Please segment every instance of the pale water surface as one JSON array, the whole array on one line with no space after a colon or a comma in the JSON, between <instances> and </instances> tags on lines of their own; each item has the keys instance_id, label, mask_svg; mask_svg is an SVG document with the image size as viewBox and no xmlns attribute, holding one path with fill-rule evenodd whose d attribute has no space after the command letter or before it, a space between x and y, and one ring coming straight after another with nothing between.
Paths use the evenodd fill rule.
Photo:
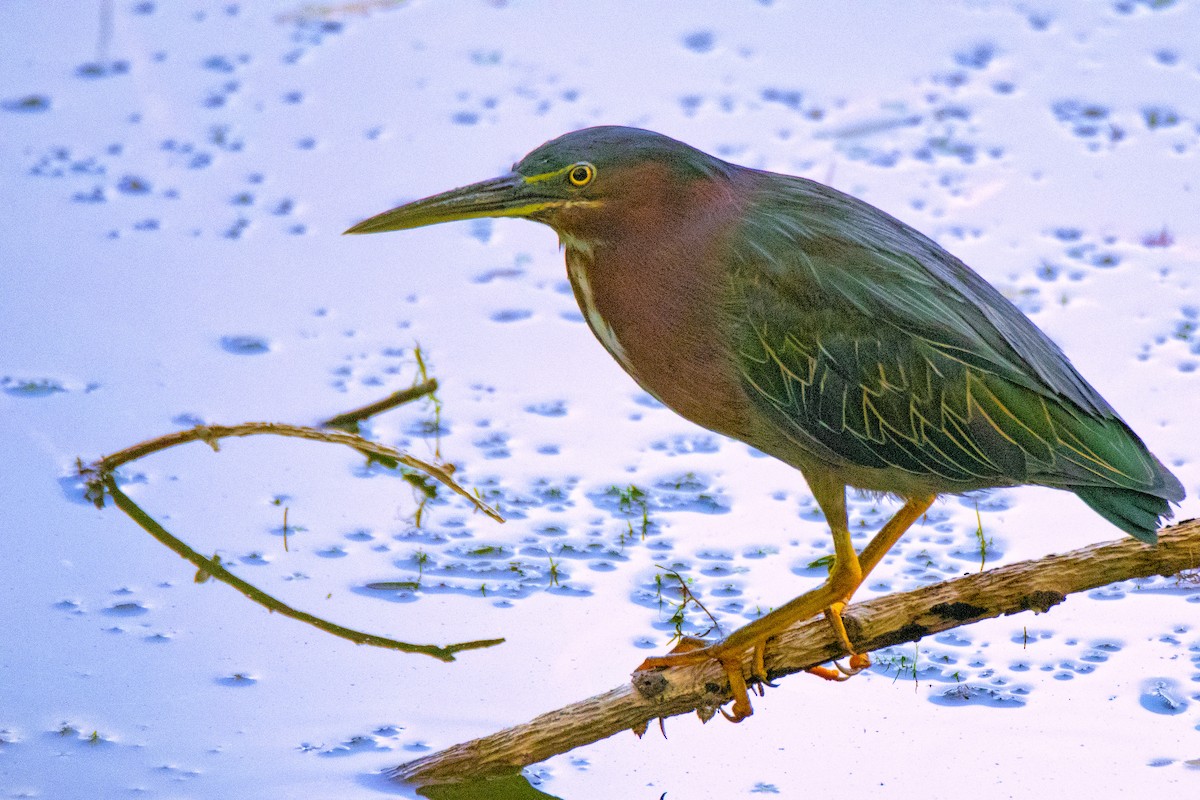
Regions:
<instances>
[{"instance_id":1,"label":"pale water surface","mask_svg":"<svg viewBox=\"0 0 1200 800\"><path fill-rule=\"evenodd\" d=\"M1182 519L1200 512L1200 425L1200 5L1185 0L1076 3L706 3L368 2L314 7L295 2L5 2L0 29L0 265L0 434L5 456L0 556L0 797L375 798L378 770L618 685L645 654L666 648L676 591L658 592L659 566L679 571L727 626L812 586L831 542L798 473L679 420L640 392L592 339L570 294L553 233L523 221L465 223L385 236L341 238L343 228L401 201L498 174L532 147L565 131L601 122L649 126L742 164L806 175L861 196L935 237L1020 303L1186 484ZM623 735L531 769L540 790L565 798L834 797L1195 796L1200 774L1200 590L1161 579L1076 596L1047 615L993 620L878 655L875 671L840 686L796 676L769 692L743 726L675 718L663 737ZM428 401L376 418L369 432L427 459L439 452L510 518L502 527L449 498L426 506L419 529L411 486L329 445L262 438L176 448L125 470L125 489L176 535L281 599L345 625L418 643L506 636L504 646L465 654L454 664L350 644L264 610L195 571L113 508L93 509L71 477L74 463L198 422L315 422L413 383L417 342L440 385L440 417ZM942 502L898 547L860 596L905 589L979 569L981 521L989 567L1120 536L1066 493L1023 488ZM866 537L890 507L860 498L851 512ZM708 627L692 609L686 629Z\"/></svg>"}]
</instances>

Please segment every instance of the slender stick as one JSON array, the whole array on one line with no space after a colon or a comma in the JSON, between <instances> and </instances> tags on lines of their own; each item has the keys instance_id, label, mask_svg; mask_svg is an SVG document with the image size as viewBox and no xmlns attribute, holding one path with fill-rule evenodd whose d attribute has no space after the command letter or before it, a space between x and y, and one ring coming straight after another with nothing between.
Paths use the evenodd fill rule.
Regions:
<instances>
[{"instance_id":1,"label":"slender stick","mask_svg":"<svg viewBox=\"0 0 1200 800\"><path fill-rule=\"evenodd\" d=\"M426 654L447 662L454 660L454 653L493 646L503 643L504 639L479 640L442 646L412 644L344 627L294 608L260 590L228 570L216 559L205 557L171 534L119 489L112 475L103 477L104 490L112 497L114 504L157 540L191 563L204 573L231 586L253 601L273 612L304 622L321 630L352 642L405 652Z\"/></svg>"},{"instance_id":2,"label":"slender stick","mask_svg":"<svg viewBox=\"0 0 1200 800\"><path fill-rule=\"evenodd\" d=\"M431 464L351 432L265 422L250 422L233 426L201 425L141 442L86 465L78 461L78 472L87 485L87 497L99 507L103 507L105 495L111 496L115 504L140 526L160 542L196 566L202 574L224 582L271 611L302 621L324 631L357 643L429 655L444 661L453 661L456 652L499 645L504 639L481 640L448 645L416 645L347 628L291 607L263 592L226 569L218 559L205 557L171 534L119 489L113 474L119 467L156 452L193 441L204 441L216 451L221 438L272 434L346 445L393 468L402 465L429 475L472 502L475 507L499 522L505 521L496 511L458 484L452 477L453 467ZM356 425L359 421L436 390L437 380L427 379L420 384L379 401L331 419L326 424ZM284 546L287 550L287 509L284 513Z\"/></svg>"},{"instance_id":3,"label":"slender stick","mask_svg":"<svg viewBox=\"0 0 1200 800\"><path fill-rule=\"evenodd\" d=\"M395 462L426 473L469 501L479 510L498 522L505 521L501 515L454 480L451 469L423 461L398 450L341 430L323 430L311 427L265 422L248 422L233 426L215 425L201 425L144 441L102 458L87 466L80 466L80 472L89 484L89 499L102 504L103 493L93 491L105 477L121 466L155 452L193 441L204 441L217 450L217 442L223 438L271 434L345 445L385 462Z\"/></svg>"},{"instance_id":4,"label":"slender stick","mask_svg":"<svg viewBox=\"0 0 1200 800\"><path fill-rule=\"evenodd\" d=\"M1200 522L1192 519L1160 532L1158 546L1148 546L1130 538L1032 561L1021 562L903 593L878 598L846 608L843 618L850 636L860 653L917 639L985 619L1028 611L1045 612L1071 594L1130 579L1178 575L1190 582L1198 579L1196 573L1180 574L1200 567ZM643 733L651 720L697 711L705 721L730 698L728 679L715 661L702 664L634 674L634 680L605 693L542 715L526 723L422 757L394 768L391 777L421 786L455 782L506 774L626 730ZM771 640L766 652L766 667L771 680L793 674L845 655L828 623L819 618L800 623ZM749 653L742 666L749 673Z\"/></svg>"},{"instance_id":5,"label":"slender stick","mask_svg":"<svg viewBox=\"0 0 1200 800\"><path fill-rule=\"evenodd\" d=\"M398 391L382 399L350 411L339 414L323 422L322 427L338 428L352 432L356 432L358 423L366 419L435 392L438 388L438 383L436 379L430 379L406 389Z\"/></svg>"}]
</instances>

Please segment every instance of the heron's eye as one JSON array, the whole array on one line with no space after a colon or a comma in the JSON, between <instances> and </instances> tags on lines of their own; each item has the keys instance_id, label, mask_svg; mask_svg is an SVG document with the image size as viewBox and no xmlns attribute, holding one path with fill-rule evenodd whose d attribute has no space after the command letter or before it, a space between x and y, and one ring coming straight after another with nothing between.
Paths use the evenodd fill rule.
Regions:
<instances>
[{"instance_id":1,"label":"heron's eye","mask_svg":"<svg viewBox=\"0 0 1200 800\"><path fill-rule=\"evenodd\" d=\"M567 174L568 180L573 186L580 187L587 185L594 179L596 171L593 165L585 162L574 165L570 168Z\"/></svg>"}]
</instances>

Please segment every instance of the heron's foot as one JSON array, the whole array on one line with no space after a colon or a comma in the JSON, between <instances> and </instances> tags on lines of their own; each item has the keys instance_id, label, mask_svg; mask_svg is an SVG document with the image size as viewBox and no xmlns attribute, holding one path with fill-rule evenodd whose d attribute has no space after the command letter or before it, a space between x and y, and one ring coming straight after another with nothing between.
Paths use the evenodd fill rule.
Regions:
<instances>
[{"instance_id":1,"label":"heron's foot","mask_svg":"<svg viewBox=\"0 0 1200 800\"><path fill-rule=\"evenodd\" d=\"M730 712L721 712L733 722L741 721L753 713L749 697L749 687L742 663L745 656L750 653L749 677L759 695L769 684L765 663L765 647L770 638L797 622L824 611L845 651L851 654L849 668L836 664L837 672L827 668L815 668L814 673L838 681L865 668L869 663L865 656L856 655L847 635L841 617L844 601L852 591L834 589L827 584L798 597L782 607L739 628L720 641L710 643L691 637L684 637L669 654L646 658L636 671L698 665L714 659L719 662L729 681L733 704Z\"/></svg>"},{"instance_id":2,"label":"heron's foot","mask_svg":"<svg viewBox=\"0 0 1200 800\"><path fill-rule=\"evenodd\" d=\"M714 660L720 664L729 682L733 703L729 711L722 708L721 713L728 720L737 723L752 715L754 711L748 695L752 688L761 697L765 686L771 686L766 677L763 652L765 648L765 640L754 645L749 683L743 669L743 657L747 649L744 645L728 645L725 640L710 642L693 637L683 637L669 654L646 658L636 671L673 667L690 666Z\"/></svg>"},{"instance_id":3,"label":"heron's foot","mask_svg":"<svg viewBox=\"0 0 1200 800\"><path fill-rule=\"evenodd\" d=\"M869 654L859 654L849 639L841 614L845 606L844 602L838 602L833 604L825 611L825 615L841 644L850 655L848 666L843 666L839 661L833 661L834 669L822 666L810 668L807 672L823 679L838 682L844 681L858 674L871 666Z\"/></svg>"}]
</instances>

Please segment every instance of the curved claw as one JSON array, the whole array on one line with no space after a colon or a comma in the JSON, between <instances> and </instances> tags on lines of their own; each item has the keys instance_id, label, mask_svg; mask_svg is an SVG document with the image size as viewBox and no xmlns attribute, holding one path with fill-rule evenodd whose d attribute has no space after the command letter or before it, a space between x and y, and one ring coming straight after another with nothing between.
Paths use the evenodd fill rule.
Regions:
<instances>
[{"instance_id":1,"label":"curved claw","mask_svg":"<svg viewBox=\"0 0 1200 800\"><path fill-rule=\"evenodd\" d=\"M740 699L735 697L731 710L728 713L722 706L719 710L723 717L732 723L738 724L753 715L753 709L747 697L743 705Z\"/></svg>"},{"instance_id":2,"label":"curved claw","mask_svg":"<svg viewBox=\"0 0 1200 800\"><path fill-rule=\"evenodd\" d=\"M837 660L831 662L836 669L820 666L809 668L806 672L826 680L840 682L847 680L870 667L871 663L869 655L854 653L850 655L849 666L844 666Z\"/></svg>"},{"instance_id":3,"label":"curved claw","mask_svg":"<svg viewBox=\"0 0 1200 800\"><path fill-rule=\"evenodd\" d=\"M742 721L753 713L751 708L749 712L744 715L741 715L738 710L735 702L735 706L732 713L726 712L723 707L719 709L720 712L723 717L732 723L736 724Z\"/></svg>"},{"instance_id":4,"label":"curved claw","mask_svg":"<svg viewBox=\"0 0 1200 800\"><path fill-rule=\"evenodd\" d=\"M834 660L833 664L841 674L847 678L852 677L871 667L871 661L868 654L852 653L849 660L849 666L845 667L838 661Z\"/></svg>"},{"instance_id":5,"label":"curved claw","mask_svg":"<svg viewBox=\"0 0 1200 800\"><path fill-rule=\"evenodd\" d=\"M852 653L849 660L849 669L853 671L846 674L850 675L855 675L871 667L872 663L869 654L865 653Z\"/></svg>"},{"instance_id":6,"label":"curved claw","mask_svg":"<svg viewBox=\"0 0 1200 800\"><path fill-rule=\"evenodd\" d=\"M848 680L850 676L846 672L835 660L836 670L821 666L816 666L805 670L807 673L828 681L841 682Z\"/></svg>"}]
</instances>

